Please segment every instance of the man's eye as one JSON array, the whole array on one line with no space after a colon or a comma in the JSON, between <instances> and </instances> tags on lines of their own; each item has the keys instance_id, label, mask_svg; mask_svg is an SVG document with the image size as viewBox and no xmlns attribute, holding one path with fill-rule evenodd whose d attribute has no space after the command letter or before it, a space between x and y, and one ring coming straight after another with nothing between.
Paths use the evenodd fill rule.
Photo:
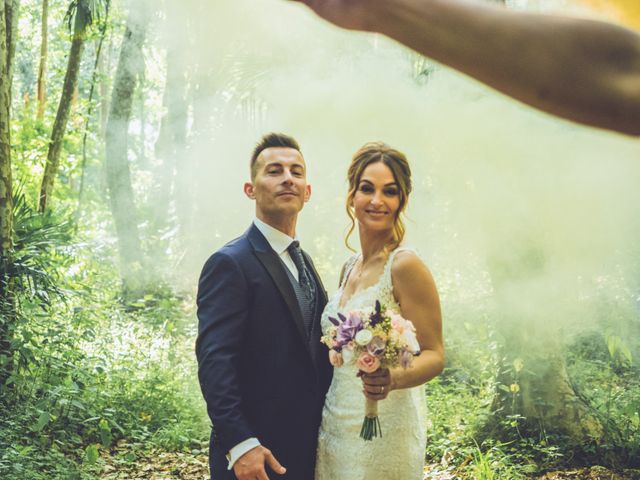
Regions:
<instances>
[{"instance_id":1,"label":"man's eye","mask_svg":"<svg viewBox=\"0 0 640 480\"><path fill-rule=\"evenodd\" d=\"M292 175L298 177L302 177L302 172L298 171L294 171L293 170Z\"/></svg>"},{"instance_id":2,"label":"man's eye","mask_svg":"<svg viewBox=\"0 0 640 480\"><path fill-rule=\"evenodd\" d=\"M277 169L271 169L266 172L269 174L278 174L279 172L279 170Z\"/></svg>"}]
</instances>

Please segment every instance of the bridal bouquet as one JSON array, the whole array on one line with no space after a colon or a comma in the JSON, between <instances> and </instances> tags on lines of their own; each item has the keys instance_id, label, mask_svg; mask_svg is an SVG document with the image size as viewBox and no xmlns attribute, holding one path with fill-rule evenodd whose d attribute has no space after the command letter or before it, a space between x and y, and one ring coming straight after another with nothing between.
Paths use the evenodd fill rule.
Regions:
<instances>
[{"instance_id":1,"label":"bridal bouquet","mask_svg":"<svg viewBox=\"0 0 640 480\"><path fill-rule=\"evenodd\" d=\"M330 348L330 361L334 367L339 367L345 362L355 361L361 372L372 373L381 368L391 368L400 366L406 369L411 365L414 356L420 354L420 347L416 337L415 328L412 322L404 318L396 311L388 309L376 301L374 308L355 310L345 315L338 313L336 318L329 316L332 326L321 341ZM366 398L365 415L360 435L365 441L382 434L378 413L377 400Z\"/></svg>"}]
</instances>

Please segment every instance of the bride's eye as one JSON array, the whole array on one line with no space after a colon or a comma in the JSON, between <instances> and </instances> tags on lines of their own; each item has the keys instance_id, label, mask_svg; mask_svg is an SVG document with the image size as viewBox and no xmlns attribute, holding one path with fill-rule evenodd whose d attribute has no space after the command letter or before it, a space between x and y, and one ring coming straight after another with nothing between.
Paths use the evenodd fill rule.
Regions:
<instances>
[{"instance_id":1,"label":"bride's eye","mask_svg":"<svg viewBox=\"0 0 640 480\"><path fill-rule=\"evenodd\" d=\"M360 191L364 193L369 193L373 192L373 188L371 185L367 184L361 184L359 188Z\"/></svg>"},{"instance_id":2,"label":"bride's eye","mask_svg":"<svg viewBox=\"0 0 640 480\"><path fill-rule=\"evenodd\" d=\"M399 192L397 188L388 188L384 190L384 193L389 196L396 196L400 193Z\"/></svg>"}]
</instances>

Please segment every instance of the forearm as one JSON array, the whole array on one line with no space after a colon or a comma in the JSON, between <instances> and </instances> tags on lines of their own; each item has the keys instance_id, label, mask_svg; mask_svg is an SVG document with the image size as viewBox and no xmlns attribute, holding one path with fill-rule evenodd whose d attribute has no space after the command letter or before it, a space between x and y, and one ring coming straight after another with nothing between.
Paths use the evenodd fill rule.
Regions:
<instances>
[{"instance_id":1,"label":"forearm","mask_svg":"<svg viewBox=\"0 0 640 480\"><path fill-rule=\"evenodd\" d=\"M411 366L406 369L400 368L396 368L391 371L391 375L392 389L402 389L415 387L424 384L441 373L444 367L444 354L431 350L423 350L413 361Z\"/></svg>"},{"instance_id":2,"label":"forearm","mask_svg":"<svg viewBox=\"0 0 640 480\"><path fill-rule=\"evenodd\" d=\"M196 354L198 362L198 374L203 395L207 405L207 409L215 431L218 444L227 451L241 442L256 435L244 414L240 374L240 366L244 334L247 322L247 299L246 283L235 261L230 257L216 254L206 263L201 276L197 295L198 337L196 343Z\"/></svg>"},{"instance_id":3,"label":"forearm","mask_svg":"<svg viewBox=\"0 0 640 480\"><path fill-rule=\"evenodd\" d=\"M621 27L601 22L514 11L499 7L455 0L384 0L376 2L366 16L367 29L380 32L442 63L459 70L506 94L545 111L582 123L636 135L640 135L640 35Z\"/></svg>"},{"instance_id":4,"label":"forearm","mask_svg":"<svg viewBox=\"0 0 640 480\"><path fill-rule=\"evenodd\" d=\"M215 432L217 443L226 451L251 437L255 437L255 432L245 416L242 403L242 395L237 385L239 378L234 359L225 352L203 349L198 352L199 368L198 372L201 388L207 407L207 411Z\"/></svg>"}]
</instances>

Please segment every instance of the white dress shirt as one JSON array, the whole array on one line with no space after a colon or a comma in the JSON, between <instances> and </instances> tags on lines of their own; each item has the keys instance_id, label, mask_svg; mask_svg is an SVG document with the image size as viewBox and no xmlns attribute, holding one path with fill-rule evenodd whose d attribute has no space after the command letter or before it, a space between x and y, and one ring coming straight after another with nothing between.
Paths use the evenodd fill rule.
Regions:
<instances>
[{"instance_id":1,"label":"white dress shirt","mask_svg":"<svg viewBox=\"0 0 640 480\"><path fill-rule=\"evenodd\" d=\"M287 249L292 242L296 239L289 236L269 225L256 218L253 223L263 235L273 250L278 254L280 258L295 278L299 279L299 273ZM229 464L227 469L231 470L236 461L247 452L256 447L261 445L257 438L251 437L231 448L227 457Z\"/></svg>"},{"instance_id":2,"label":"white dress shirt","mask_svg":"<svg viewBox=\"0 0 640 480\"><path fill-rule=\"evenodd\" d=\"M294 277L299 280L299 274L295 265L287 249L292 242L298 238L293 238L256 218L254 224L267 240L273 250L277 253Z\"/></svg>"}]
</instances>

